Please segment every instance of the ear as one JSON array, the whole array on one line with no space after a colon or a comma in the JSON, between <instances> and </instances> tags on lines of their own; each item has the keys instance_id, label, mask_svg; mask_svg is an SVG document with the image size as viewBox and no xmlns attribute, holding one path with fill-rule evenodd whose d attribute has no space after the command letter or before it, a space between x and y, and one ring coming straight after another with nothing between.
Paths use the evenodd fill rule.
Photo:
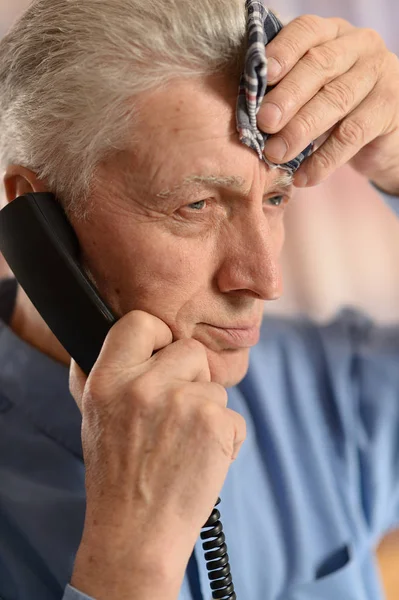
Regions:
<instances>
[{"instance_id":1,"label":"ear","mask_svg":"<svg viewBox=\"0 0 399 600\"><path fill-rule=\"evenodd\" d=\"M47 192L48 190L44 182L38 179L37 175L32 171L19 165L10 165L5 172L3 181L7 200L9 202L13 201L14 199L27 193L36 192Z\"/></svg>"}]
</instances>

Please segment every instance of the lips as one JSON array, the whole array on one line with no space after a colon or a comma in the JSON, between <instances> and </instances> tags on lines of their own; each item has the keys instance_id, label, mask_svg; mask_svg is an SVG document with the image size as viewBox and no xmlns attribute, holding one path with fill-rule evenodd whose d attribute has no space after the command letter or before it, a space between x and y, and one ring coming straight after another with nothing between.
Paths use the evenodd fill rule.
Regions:
<instances>
[{"instance_id":1,"label":"lips","mask_svg":"<svg viewBox=\"0 0 399 600\"><path fill-rule=\"evenodd\" d=\"M248 348L257 344L260 336L260 327L259 322L255 324L251 324L243 327L221 327L207 324L203 324L206 329L213 338L222 341L225 345L226 343L232 348Z\"/></svg>"}]
</instances>

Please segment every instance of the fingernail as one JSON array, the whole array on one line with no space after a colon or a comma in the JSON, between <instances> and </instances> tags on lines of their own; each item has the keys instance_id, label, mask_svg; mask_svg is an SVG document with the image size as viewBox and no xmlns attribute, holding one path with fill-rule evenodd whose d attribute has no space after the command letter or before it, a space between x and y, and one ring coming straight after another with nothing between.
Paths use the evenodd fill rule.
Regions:
<instances>
[{"instance_id":1,"label":"fingernail","mask_svg":"<svg viewBox=\"0 0 399 600\"><path fill-rule=\"evenodd\" d=\"M267 141L264 149L264 153L276 162L281 162L284 158L287 152L287 145L283 138L279 137L273 137Z\"/></svg>"},{"instance_id":2,"label":"fingernail","mask_svg":"<svg viewBox=\"0 0 399 600\"><path fill-rule=\"evenodd\" d=\"M261 123L264 128L277 126L280 121L282 117L282 112L280 108L274 103L266 102L261 107L259 115Z\"/></svg>"},{"instance_id":3,"label":"fingernail","mask_svg":"<svg viewBox=\"0 0 399 600\"><path fill-rule=\"evenodd\" d=\"M281 72L281 67L280 63L274 58L272 57L268 59L267 64L267 75L268 81L272 81L278 77Z\"/></svg>"}]
</instances>

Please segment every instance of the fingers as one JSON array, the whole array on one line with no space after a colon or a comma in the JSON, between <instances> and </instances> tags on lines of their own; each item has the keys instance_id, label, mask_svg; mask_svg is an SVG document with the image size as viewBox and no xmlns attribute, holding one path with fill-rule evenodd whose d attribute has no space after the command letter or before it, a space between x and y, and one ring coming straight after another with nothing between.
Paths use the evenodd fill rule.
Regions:
<instances>
[{"instance_id":1,"label":"fingers","mask_svg":"<svg viewBox=\"0 0 399 600\"><path fill-rule=\"evenodd\" d=\"M104 369L115 371L124 371L141 364L150 358L154 352L172 343L173 339L172 333L168 326L158 318L145 312L136 310L129 313L121 318L111 329L106 339L98 360L93 371Z\"/></svg>"},{"instance_id":2,"label":"fingers","mask_svg":"<svg viewBox=\"0 0 399 600\"><path fill-rule=\"evenodd\" d=\"M271 162L279 164L288 162L300 154L311 142L320 140L321 135L326 141L303 164L296 175L294 182L296 186L315 185L324 179L340 166L358 154L363 147L389 130L389 122L395 109L395 102L381 110L381 105L388 96L395 83L386 82L382 85L387 67L387 49L381 37L373 30L355 28L345 21L338 19L323 19L312 16L305 16L295 20L280 32L267 48L268 57L278 55L283 67L281 73L274 81L279 83L267 96L258 114L259 127L272 135L265 145L264 154ZM380 97L375 93L377 87Z\"/></svg>"},{"instance_id":3,"label":"fingers","mask_svg":"<svg viewBox=\"0 0 399 600\"><path fill-rule=\"evenodd\" d=\"M193 339L183 339L177 341L161 350L149 360L148 367L151 371L151 375L155 381L161 382L166 380L175 381L210 382L211 378L208 360L205 348L203 344Z\"/></svg>"},{"instance_id":4,"label":"fingers","mask_svg":"<svg viewBox=\"0 0 399 600\"><path fill-rule=\"evenodd\" d=\"M221 385L213 383L196 383L190 385L190 392L188 401L198 397L203 404L205 397L225 410L211 416L216 425L220 417L222 420L229 419L232 426L233 437L232 442L232 454L229 452L229 457L234 461L237 457L240 449L246 438L247 433L245 420L242 415L231 409L227 408L228 396L227 391Z\"/></svg>"},{"instance_id":5,"label":"fingers","mask_svg":"<svg viewBox=\"0 0 399 600\"><path fill-rule=\"evenodd\" d=\"M205 398L210 401L216 404L223 409L227 408L228 396L226 389L221 385L216 383L204 382L196 382L191 384L187 389L191 398L197 397L203 402Z\"/></svg>"},{"instance_id":6,"label":"fingers","mask_svg":"<svg viewBox=\"0 0 399 600\"><path fill-rule=\"evenodd\" d=\"M108 334L98 360L90 376L91 385L99 385L103 395L107 397L108 384L112 384L113 391L118 383L122 384L133 377L144 375L141 379L152 394L157 388L161 392L166 391L166 382L210 382L211 378L207 354L204 345L193 339L184 339L173 342L172 332L164 322L150 314L140 311L132 311L117 322ZM81 400L87 380L75 363L71 369L70 382L71 392L81 409Z\"/></svg>"},{"instance_id":7,"label":"fingers","mask_svg":"<svg viewBox=\"0 0 399 600\"><path fill-rule=\"evenodd\" d=\"M351 69L359 60L375 50L374 35L369 35L362 30L357 29L352 32L318 47L312 48L281 82L271 91L267 95L260 109L257 117L259 128L263 131L273 134L279 131L293 118L295 114L325 86ZM308 144L304 145L292 158L298 154ZM367 68L364 75L368 76ZM373 75L377 69L372 69Z\"/></svg>"},{"instance_id":8,"label":"fingers","mask_svg":"<svg viewBox=\"0 0 399 600\"><path fill-rule=\"evenodd\" d=\"M351 70L324 86L319 93L315 96L304 106L298 112L278 134L269 139L265 146L264 152L267 157L274 162L279 163L287 162L299 154L311 141L315 140L335 125L361 104L374 88L378 80L378 73L376 69L368 69L364 61L360 61Z\"/></svg>"},{"instance_id":9,"label":"fingers","mask_svg":"<svg viewBox=\"0 0 399 600\"><path fill-rule=\"evenodd\" d=\"M279 33L268 45L266 51L268 59L273 58L277 63L280 68L280 72L274 77L271 77L268 83L276 83L281 80L312 47L318 46L341 35L348 30L353 29L352 25L342 19L326 19L313 15L305 15L296 19L283 28Z\"/></svg>"},{"instance_id":10,"label":"fingers","mask_svg":"<svg viewBox=\"0 0 399 600\"><path fill-rule=\"evenodd\" d=\"M310 157L304 162L295 177L294 184L299 187L316 185L325 179L337 169L345 164L355 156L361 149L383 133L386 126L385 117L390 111L384 111L381 106L382 99L377 86L361 105L335 127L326 142ZM372 118L377 114L379 118Z\"/></svg>"}]
</instances>

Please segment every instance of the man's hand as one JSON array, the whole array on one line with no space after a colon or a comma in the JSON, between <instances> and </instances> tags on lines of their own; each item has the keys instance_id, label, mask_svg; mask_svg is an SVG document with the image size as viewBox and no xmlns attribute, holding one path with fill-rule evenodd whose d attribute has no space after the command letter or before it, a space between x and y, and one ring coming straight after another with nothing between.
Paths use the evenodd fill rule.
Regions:
<instances>
[{"instance_id":1,"label":"man's hand","mask_svg":"<svg viewBox=\"0 0 399 600\"><path fill-rule=\"evenodd\" d=\"M177 600L187 563L201 529L211 513L228 471L245 437L245 422L241 416L227 408L227 393L223 387L211 381L206 351L202 344L192 339L181 340L173 343L171 330L160 319L140 311L133 311L117 322L108 335L99 358L88 380L73 362L71 372L71 391L81 409L83 417L82 436L86 469L87 506L84 533L77 556L72 583L79 590L99 600L114 598L121 600Z\"/></svg>"},{"instance_id":2,"label":"man's hand","mask_svg":"<svg viewBox=\"0 0 399 600\"><path fill-rule=\"evenodd\" d=\"M315 153L305 161L296 174L295 183L298 187L317 185L339 167L348 162L359 172L390 193L399 194L399 58L387 50L381 37L374 30L355 28L344 20L335 18L325 19L314 16L302 16L289 23L267 47L267 57L275 60L269 62L270 84L277 86L268 93L258 114L258 125L262 131L279 135L267 140L264 153L272 162L283 163L293 159L311 142L328 132L328 138ZM279 73L274 69L281 66Z\"/></svg>"}]
</instances>

